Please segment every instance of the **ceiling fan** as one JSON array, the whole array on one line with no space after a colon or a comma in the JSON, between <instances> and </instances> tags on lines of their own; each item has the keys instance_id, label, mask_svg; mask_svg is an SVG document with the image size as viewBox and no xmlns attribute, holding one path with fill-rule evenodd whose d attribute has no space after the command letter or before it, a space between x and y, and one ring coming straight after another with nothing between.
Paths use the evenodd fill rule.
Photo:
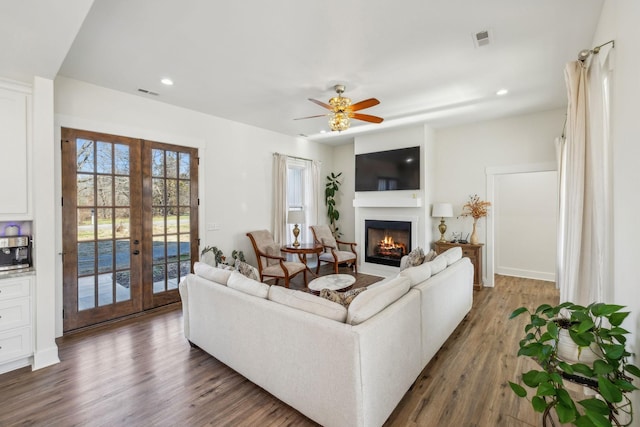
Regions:
<instances>
[{"instance_id":1,"label":"ceiling fan","mask_svg":"<svg viewBox=\"0 0 640 427\"><path fill-rule=\"evenodd\" d=\"M377 105L381 102L376 99L371 98L352 104L351 98L343 97L342 95L346 89L345 85L336 84L334 89L338 95L330 99L328 104L311 98L308 100L331 111L327 114L311 116L295 119L296 120L328 116L329 118L329 124L332 131L342 131L349 128L351 118L373 123L381 123L384 118L355 112L357 111Z\"/></svg>"}]
</instances>

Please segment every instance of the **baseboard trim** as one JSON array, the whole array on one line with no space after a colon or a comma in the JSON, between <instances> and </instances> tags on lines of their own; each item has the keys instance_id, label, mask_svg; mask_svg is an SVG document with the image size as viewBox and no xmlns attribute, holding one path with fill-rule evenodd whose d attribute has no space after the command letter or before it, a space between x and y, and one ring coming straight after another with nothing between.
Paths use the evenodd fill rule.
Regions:
<instances>
[{"instance_id":1,"label":"baseboard trim","mask_svg":"<svg viewBox=\"0 0 640 427\"><path fill-rule=\"evenodd\" d=\"M496 267L495 273L500 275L516 277L555 282L556 282L555 273L543 272L520 269L504 267Z\"/></svg>"},{"instance_id":2,"label":"baseboard trim","mask_svg":"<svg viewBox=\"0 0 640 427\"><path fill-rule=\"evenodd\" d=\"M58 355L58 346L54 346L49 348L35 352L33 358L33 362L32 369L36 370L50 366L61 362Z\"/></svg>"}]
</instances>

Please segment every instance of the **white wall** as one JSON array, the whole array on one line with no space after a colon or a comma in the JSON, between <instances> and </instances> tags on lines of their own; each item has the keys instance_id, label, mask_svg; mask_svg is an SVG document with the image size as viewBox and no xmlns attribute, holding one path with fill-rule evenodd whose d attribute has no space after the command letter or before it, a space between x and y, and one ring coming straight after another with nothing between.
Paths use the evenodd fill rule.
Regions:
<instances>
[{"instance_id":1,"label":"white wall","mask_svg":"<svg viewBox=\"0 0 640 427\"><path fill-rule=\"evenodd\" d=\"M604 3L603 10L593 44L598 45L615 39L611 119L613 166L613 226L614 230L613 247L613 273L614 303L625 305L631 314L622 326L633 334L628 343L632 352L640 352L640 270L637 265L640 254L637 244L640 239L640 228L638 224L638 213L640 209L640 199L638 195L640 146L638 139L640 132L637 103L640 98L640 85L637 78L640 73L640 57L637 52L640 41L640 2L633 0L609 0ZM640 407L640 393L634 392L636 413ZM640 421L637 416L634 425L640 425ZM635 356L636 366L639 359Z\"/></svg>"},{"instance_id":2,"label":"white wall","mask_svg":"<svg viewBox=\"0 0 640 427\"><path fill-rule=\"evenodd\" d=\"M435 133L428 125L418 125L371 134L356 136L354 143L354 154L382 151L417 146L421 147L421 190L379 191L358 192L354 193L355 199L363 199L387 201L391 199L421 199L421 207L381 207L383 203L379 206L359 207L355 209L355 239L359 246L360 261L362 265L364 240L362 226L364 219L375 217L380 218L385 217L389 218L416 217L418 225L417 236L417 241L413 242L413 247L428 247L432 239L432 230L430 212L432 197L433 162L435 145L434 138ZM387 267L375 265L364 265L364 270L374 274L384 274L395 271L393 267ZM355 170L355 163L353 159L351 167Z\"/></svg>"},{"instance_id":3,"label":"white wall","mask_svg":"<svg viewBox=\"0 0 640 427\"><path fill-rule=\"evenodd\" d=\"M551 281L555 281L557 236L557 171L552 171L541 172L502 174L495 177L494 213L495 257L495 273L505 275Z\"/></svg>"},{"instance_id":4,"label":"white wall","mask_svg":"<svg viewBox=\"0 0 640 427\"><path fill-rule=\"evenodd\" d=\"M531 165L555 163L555 138L561 134L565 116L565 109L554 110L510 117L501 119L436 130L436 171L434 200L454 204L454 214L460 214L463 206L471 195L477 194L482 200L487 200L487 170L493 168L527 168ZM487 238L487 219L482 219L478 223L479 242L486 243L483 259L485 263L483 270L488 276L484 278L485 285L493 285L492 268L487 268L487 262L491 262L490 253L494 250ZM472 219L468 217L447 219L447 238L451 232L471 233ZM492 213L490 208L488 217L490 221Z\"/></svg>"},{"instance_id":5,"label":"white wall","mask_svg":"<svg viewBox=\"0 0 640 427\"><path fill-rule=\"evenodd\" d=\"M54 156L55 147L61 147L54 137L54 85L52 80L35 76L33 87L33 170L34 234L34 245L36 265L35 326L34 330L35 340L35 349L32 369L39 369L59 362L58 351L55 339L57 333L54 320L57 316L61 318L62 306L51 302L55 300L57 285L56 277L57 265L61 264L61 245L56 244L56 226L59 217L54 214L60 199L55 197L52 184L55 180L55 168L51 160Z\"/></svg>"},{"instance_id":6,"label":"white wall","mask_svg":"<svg viewBox=\"0 0 640 427\"><path fill-rule=\"evenodd\" d=\"M355 196L355 169L354 142L334 147L333 152L333 159L334 173L342 172L341 181L342 185L336 199L337 204L340 214L340 218L338 222L339 227L342 233L342 241L355 242L355 211L353 205L353 200ZM326 214L326 207L322 201L323 214L320 218L320 223L329 223ZM324 183L326 183L326 174L323 178L322 192L324 190Z\"/></svg>"},{"instance_id":7,"label":"white wall","mask_svg":"<svg viewBox=\"0 0 640 427\"><path fill-rule=\"evenodd\" d=\"M272 229L272 154L277 152L321 161L323 176L333 169L332 147L289 136L283 135L166 104L139 96L118 92L66 78L58 77L55 82L55 110L57 141L60 136L60 127L78 128L199 148L200 161L199 189L200 193L200 227L201 247L214 244L229 256L233 249L243 250L249 262L255 264L255 256L245 232L258 229ZM61 313L62 286L58 277L58 308L57 313ZM221 227L218 231L207 230L207 224L216 223ZM56 193L56 199L60 200L60 184L49 190ZM56 175L60 174L59 151L57 147ZM321 194L317 203L324 206L324 198ZM61 333L60 323L57 331Z\"/></svg>"}]
</instances>

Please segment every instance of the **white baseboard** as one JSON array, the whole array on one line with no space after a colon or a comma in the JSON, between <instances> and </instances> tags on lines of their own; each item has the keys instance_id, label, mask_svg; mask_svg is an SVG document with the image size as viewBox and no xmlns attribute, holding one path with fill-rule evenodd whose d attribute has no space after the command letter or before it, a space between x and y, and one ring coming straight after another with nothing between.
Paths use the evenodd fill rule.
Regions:
<instances>
[{"instance_id":1,"label":"white baseboard","mask_svg":"<svg viewBox=\"0 0 640 427\"><path fill-rule=\"evenodd\" d=\"M502 267L496 267L495 273L501 275L517 277L533 279L554 282L556 281L555 273L534 271L530 270L518 269L514 268Z\"/></svg>"},{"instance_id":2,"label":"white baseboard","mask_svg":"<svg viewBox=\"0 0 640 427\"><path fill-rule=\"evenodd\" d=\"M26 357L28 358L24 358L0 365L0 374L1 374L27 366L31 365L32 363L31 357Z\"/></svg>"},{"instance_id":3,"label":"white baseboard","mask_svg":"<svg viewBox=\"0 0 640 427\"><path fill-rule=\"evenodd\" d=\"M58 355L58 347L54 346L44 350L38 351L34 354L33 359L33 370L44 368L61 362Z\"/></svg>"}]
</instances>

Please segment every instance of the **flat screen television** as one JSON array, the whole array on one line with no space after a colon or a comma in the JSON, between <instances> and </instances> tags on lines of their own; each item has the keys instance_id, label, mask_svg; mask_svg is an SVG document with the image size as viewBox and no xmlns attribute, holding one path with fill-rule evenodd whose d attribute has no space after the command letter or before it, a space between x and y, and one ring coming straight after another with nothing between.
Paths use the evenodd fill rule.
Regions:
<instances>
[{"instance_id":1,"label":"flat screen television","mask_svg":"<svg viewBox=\"0 0 640 427\"><path fill-rule=\"evenodd\" d=\"M404 190L420 190L420 146L413 147L386 151L368 153L356 155L355 166L355 191L381 191Z\"/></svg>"}]
</instances>

